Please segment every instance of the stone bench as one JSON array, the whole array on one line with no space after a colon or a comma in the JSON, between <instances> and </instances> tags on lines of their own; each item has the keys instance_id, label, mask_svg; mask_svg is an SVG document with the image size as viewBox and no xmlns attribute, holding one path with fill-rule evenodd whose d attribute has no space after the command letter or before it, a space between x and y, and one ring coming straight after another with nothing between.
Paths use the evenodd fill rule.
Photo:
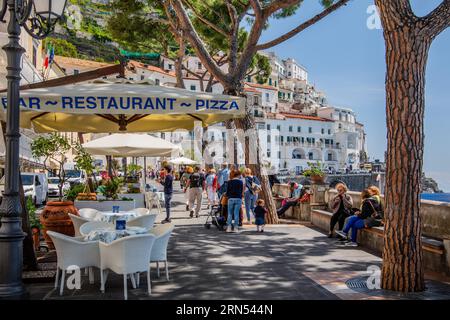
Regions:
<instances>
[{"instance_id":1,"label":"stone bench","mask_svg":"<svg viewBox=\"0 0 450 320\"><path fill-rule=\"evenodd\" d=\"M448 263L449 253L445 248L443 240L439 240L427 237L422 237L423 261L426 270L440 273L450 275L450 269ZM383 251L384 243L384 231L383 227L376 227L368 229L359 229L357 241L362 247L367 248L375 252L381 256ZM312 209L311 212L311 223L318 228L328 232L332 213L326 210Z\"/></svg>"},{"instance_id":2,"label":"stone bench","mask_svg":"<svg viewBox=\"0 0 450 320\"><path fill-rule=\"evenodd\" d=\"M289 208L285 213L285 217L287 218L294 219L300 221L305 221L310 222L311 220L311 210L314 208L324 209L327 205L312 205L309 203L301 203L299 202L296 206ZM277 209L281 207L281 204L283 200L283 198L279 198L275 197L274 199L276 206Z\"/></svg>"}]
</instances>

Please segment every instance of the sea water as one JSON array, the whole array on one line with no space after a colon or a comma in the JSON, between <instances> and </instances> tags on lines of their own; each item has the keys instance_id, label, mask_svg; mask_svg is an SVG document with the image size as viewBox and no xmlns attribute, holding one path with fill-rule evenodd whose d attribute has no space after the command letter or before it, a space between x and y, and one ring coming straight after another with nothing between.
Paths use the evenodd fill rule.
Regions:
<instances>
[{"instance_id":1,"label":"sea water","mask_svg":"<svg viewBox=\"0 0 450 320\"><path fill-rule=\"evenodd\" d=\"M450 193L425 193L421 195L421 199L428 200L443 202L450 202Z\"/></svg>"}]
</instances>

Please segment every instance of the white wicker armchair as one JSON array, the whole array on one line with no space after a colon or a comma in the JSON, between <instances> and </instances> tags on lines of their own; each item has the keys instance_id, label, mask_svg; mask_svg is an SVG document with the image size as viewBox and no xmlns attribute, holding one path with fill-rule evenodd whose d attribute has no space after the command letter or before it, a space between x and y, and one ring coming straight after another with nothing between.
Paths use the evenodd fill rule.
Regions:
<instances>
[{"instance_id":1,"label":"white wicker armchair","mask_svg":"<svg viewBox=\"0 0 450 320\"><path fill-rule=\"evenodd\" d=\"M74 215L69 213L69 216L72 221L74 227L75 233L75 237L77 237L81 236L80 229L81 226L86 223L92 221L81 216Z\"/></svg>"},{"instance_id":2,"label":"white wicker armchair","mask_svg":"<svg viewBox=\"0 0 450 320\"><path fill-rule=\"evenodd\" d=\"M141 216L150 214L150 210L146 208L136 208L130 211L131 212L137 213L136 214L137 216Z\"/></svg>"},{"instance_id":3,"label":"white wicker armchair","mask_svg":"<svg viewBox=\"0 0 450 320\"><path fill-rule=\"evenodd\" d=\"M99 212L98 210L90 208L83 208L78 210L79 211L79 215L84 218L92 220L96 218Z\"/></svg>"},{"instance_id":4,"label":"white wicker armchair","mask_svg":"<svg viewBox=\"0 0 450 320\"><path fill-rule=\"evenodd\" d=\"M158 278L160 275L159 266L159 262L164 262L165 266L166 279L169 280L168 266L167 253L167 248L170 236L174 228L174 224L162 224L164 225L159 225L150 230L149 233L155 235L156 239L152 249L151 254L150 262L156 262L157 266L157 272Z\"/></svg>"},{"instance_id":5,"label":"white wicker armchair","mask_svg":"<svg viewBox=\"0 0 450 320\"><path fill-rule=\"evenodd\" d=\"M102 228L114 230L115 228L115 226L113 224L105 222L99 221L92 221L82 224L79 231L82 236L86 236L89 235L90 232L96 229L102 229Z\"/></svg>"},{"instance_id":6,"label":"white wicker armchair","mask_svg":"<svg viewBox=\"0 0 450 320\"><path fill-rule=\"evenodd\" d=\"M98 241L83 241L79 238L70 237L53 231L47 231L47 233L51 238L55 246L57 255L57 271L55 281L55 288L59 287L58 286L59 273L62 271L60 286L60 295L62 295L65 283L65 276L67 268L89 268L89 279L92 284L94 280L92 269L92 267L100 267L100 258Z\"/></svg>"},{"instance_id":7,"label":"white wicker armchair","mask_svg":"<svg viewBox=\"0 0 450 320\"><path fill-rule=\"evenodd\" d=\"M155 236L150 234L145 234L143 235L136 235L122 238L109 244L107 244L99 241L101 262L100 270L101 278L101 291L104 292L107 275L108 274L104 272L108 269L118 274L123 274L124 294L124 299L128 300L127 287L127 277L129 274L133 282L136 273L147 272L148 295L152 294L151 293L150 266L149 262L153 244L155 240Z\"/></svg>"},{"instance_id":8,"label":"white wicker armchair","mask_svg":"<svg viewBox=\"0 0 450 320\"><path fill-rule=\"evenodd\" d=\"M142 227L147 229L149 230L154 227L153 226L155 222L157 215L158 214L149 214L141 216L140 216L136 218L132 219L127 222L127 226L133 226Z\"/></svg>"}]
</instances>

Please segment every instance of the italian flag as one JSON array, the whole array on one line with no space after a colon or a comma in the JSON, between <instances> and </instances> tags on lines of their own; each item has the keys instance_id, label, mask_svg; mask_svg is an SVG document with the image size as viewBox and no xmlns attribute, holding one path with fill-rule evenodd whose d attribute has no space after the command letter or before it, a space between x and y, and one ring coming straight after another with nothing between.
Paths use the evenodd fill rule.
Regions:
<instances>
[{"instance_id":1,"label":"italian flag","mask_svg":"<svg viewBox=\"0 0 450 320\"><path fill-rule=\"evenodd\" d=\"M47 47L46 55L44 60L43 65L44 69L48 69L51 64L52 64L54 57L54 49L52 45L50 43Z\"/></svg>"}]
</instances>

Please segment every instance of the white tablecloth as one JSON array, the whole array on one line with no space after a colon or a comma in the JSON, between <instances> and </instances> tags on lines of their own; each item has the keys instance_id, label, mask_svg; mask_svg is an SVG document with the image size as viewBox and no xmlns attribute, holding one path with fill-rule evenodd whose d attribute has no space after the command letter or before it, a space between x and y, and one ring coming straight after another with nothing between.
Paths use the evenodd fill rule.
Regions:
<instances>
[{"instance_id":1,"label":"white tablecloth","mask_svg":"<svg viewBox=\"0 0 450 320\"><path fill-rule=\"evenodd\" d=\"M93 230L83 239L86 241L101 241L106 243L110 243L116 240L127 236L139 234L144 234L148 232L147 228L137 227L127 227L126 230L118 230L105 228L101 228Z\"/></svg>"},{"instance_id":2,"label":"white tablecloth","mask_svg":"<svg viewBox=\"0 0 450 320\"><path fill-rule=\"evenodd\" d=\"M134 212L121 212L117 213L109 212L105 212L101 211L103 212L98 212L98 213L94 219L94 221L101 221L110 223L115 224L116 220L120 218L125 220L128 221L137 217L138 215Z\"/></svg>"}]
</instances>

